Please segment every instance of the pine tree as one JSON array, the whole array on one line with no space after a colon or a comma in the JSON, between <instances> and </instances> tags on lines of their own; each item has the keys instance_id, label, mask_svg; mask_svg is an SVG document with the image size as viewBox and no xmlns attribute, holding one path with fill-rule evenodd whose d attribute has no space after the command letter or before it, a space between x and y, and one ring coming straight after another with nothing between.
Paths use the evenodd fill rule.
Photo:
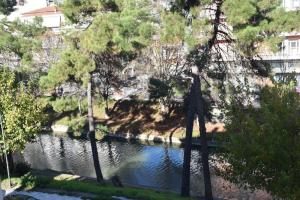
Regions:
<instances>
[{"instance_id":1,"label":"pine tree","mask_svg":"<svg viewBox=\"0 0 300 200\"><path fill-rule=\"evenodd\" d=\"M170 12L176 13L174 19L179 15L186 19L185 24L185 30L184 42L189 45L189 60L198 68L193 70L193 83L190 89L190 105L188 113L185 145L182 184L182 196L189 196L189 177L191 154L191 140L192 136L194 115L198 115L200 128L202 160L206 199L213 199L212 194L208 158L208 149L206 139L203 92L201 91L202 79L203 74L228 74L228 67L230 64L223 58L229 55L238 55L233 59L240 60L237 67L243 67L248 69L253 73L262 76L268 75L268 66L261 61L256 59L262 49L266 47L270 50L278 50L278 44L283 40L282 33L287 32L296 31L299 26L299 12L295 11L286 11L281 6L281 1L257 0L258 1L248 0L244 1L234 0L214 0L198 1L194 0L186 1L178 1L174 2ZM220 39L226 41L229 48L226 53L219 42ZM175 22L171 22L168 27L174 30L174 34L178 26ZM225 24L222 19L226 19Z\"/></svg>"},{"instance_id":2,"label":"pine tree","mask_svg":"<svg viewBox=\"0 0 300 200\"><path fill-rule=\"evenodd\" d=\"M0 3L0 13L5 14L3 15L7 15L10 14L13 10L14 12L14 5L15 7L17 3L16 0L1 0Z\"/></svg>"},{"instance_id":3,"label":"pine tree","mask_svg":"<svg viewBox=\"0 0 300 200\"><path fill-rule=\"evenodd\" d=\"M70 21L74 23L88 25L84 31L77 31L69 37L70 42L68 47L63 53L59 62L53 65L47 76L42 78L40 82L42 86L54 88L66 82L74 81L81 83L83 87L87 88L88 104L89 134L93 155L94 163L98 181L102 181L103 177L101 172L95 138L95 134L94 119L92 105L92 96L94 88L94 78L104 70L108 64L115 64L119 57L125 55L132 54L148 44L151 38L152 30L152 21L147 1L141 0L124 0L108 1L87 0L83 1L65 1L62 7L65 14Z\"/></svg>"},{"instance_id":4,"label":"pine tree","mask_svg":"<svg viewBox=\"0 0 300 200\"><path fill-rule=\"evenodd\" d=\"M6 66L19 72L18 79L28 79L32 80L37 78L39 76L41 67L40 61L35 58L39 53L43 51L42 46L42 37L46 30L42 26L42 18L35 18L32 23L22 22L19 20L9 21L5 18L0 20L0 38L1 66Z\"/></svg>"}]
</instances>

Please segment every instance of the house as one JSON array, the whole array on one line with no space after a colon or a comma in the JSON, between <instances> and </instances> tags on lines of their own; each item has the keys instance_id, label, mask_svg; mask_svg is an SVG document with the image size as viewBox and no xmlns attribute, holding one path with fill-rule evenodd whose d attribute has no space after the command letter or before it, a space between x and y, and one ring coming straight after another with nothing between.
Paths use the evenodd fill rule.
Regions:
<instances>
[{"instance_id":1,"label":"house","mask_svg":"<svg viewBox=\"0 0 300 200\"><path fill-rule=\"evenodd\" d=\"M43 21L43 26L58 31L61 27L63 25L64 19L62 12L59 10L57 6L53 5L51 6L49 6L34 10L27 12L21 14L21 20L25 21L32 22L35 17L42 17Z\"/></svg>"},{"instance_id":2,"label":"house","mask_svg":"<svg viewBox=\"0 0 300 200\"><path fill-rule=\"evenodd\" d=\"M18 0L14 10L7 18L10 20L20 19L21 21L28 22L32 22L35 17L40 17L44 20L42 25L47 28L51 29L55 32L59 32L65 21L64 18L63 14L61 11L54 2L53 0Z\"/></svg>"},{"instance_id":3,"label":"house","mask_svg":"<svg viewBox=\"0 0 300 200\"><path fill-rule=\"evenodd\" d=\"M283 33L284 39L281 45L281 47L279 51L275 53L268 52L263 55L262 54L262 58L267 61L271 64L273 73L274 73L275 79L280 79L288 74L293 73L295 74L297 82L296 90L300 93L300 32L293 32L291 33ZM287 10L300 10L300 0L283 0L282 3L283 7Z\"/></svg>"},{"instance_id":4,"label":"house","mask_svg":"<svg viewBox=\"0 0 300 200\"><path fill-rule=\"evenodd\" d=\"M256 59L261 59L266 62L270 64L273 76L275 80L280 80L287 76L293 73L296 77L297 83L296 90L300 92L300 32L291 32L289 33L282 33L283 40L280 46L279 51L275 52L269 51L271 50L263 47L260 51L259 58ZM220 37L218 43L226 53L229 53L229 56L224 56L226 60L230 62L236 60L234 53L230 49L230 45L227 45L231 42L225 40ZM282 7L289 11L300 10L300 0L282 0ZM226 24L226 15L220 22ZM226 32L225 28L223 31Z\"/></svg>"}]
</instances>

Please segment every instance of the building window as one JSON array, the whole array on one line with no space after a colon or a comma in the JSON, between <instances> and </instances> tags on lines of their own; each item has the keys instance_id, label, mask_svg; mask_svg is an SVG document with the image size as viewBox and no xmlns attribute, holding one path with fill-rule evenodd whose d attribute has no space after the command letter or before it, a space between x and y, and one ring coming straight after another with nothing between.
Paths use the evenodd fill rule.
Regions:
<instances>
[{"instance_id":1,"label":"building window","mask_svg":"<svg viewBox=\"0 0 300 200\"><path fill-rule=\"evenodd\" d=\"M289 53L293 55L296 54L300 53L299 52L299 41L297 40L292 40L290 41L289 42Z\"/></svg>"}]
</instances>

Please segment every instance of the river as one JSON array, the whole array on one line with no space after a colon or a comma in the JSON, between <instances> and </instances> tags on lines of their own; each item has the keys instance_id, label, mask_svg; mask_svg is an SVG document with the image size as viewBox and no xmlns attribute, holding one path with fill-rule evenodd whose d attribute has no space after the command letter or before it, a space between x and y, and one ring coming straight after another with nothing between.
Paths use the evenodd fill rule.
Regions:
<instances>
[{"instance_id":1,"label":"river","mask_svg":"<svg viewBox=\"0 0 300 200\"><path fill-rule=\"evenodd\" d=\"M134 142L112 141L107 141L97 142L101 167L105 180L117 174L123 183L131 185L170 191L176 192L180 192L183 155L183 149L178 146L173 146L164 144L156 145L146 144ZM23 155L26 162L34 169L44 170L48 169L57 171L66 172L87 177L95 177L95 173L91 153L91 149L89 141L85 139L75 139L68 137L55 136L48 134L40 134L35 142L27 145ZM212 173L212 182L214 195L221 198L230 199L270 199L267 194L261 191L252 192L241 189L225 181ZM191 173L191 191L192 195L203 195L204 191L203 179L201 172L200 155L198 150L192 150Z\"/></svg>"}]
</instances>

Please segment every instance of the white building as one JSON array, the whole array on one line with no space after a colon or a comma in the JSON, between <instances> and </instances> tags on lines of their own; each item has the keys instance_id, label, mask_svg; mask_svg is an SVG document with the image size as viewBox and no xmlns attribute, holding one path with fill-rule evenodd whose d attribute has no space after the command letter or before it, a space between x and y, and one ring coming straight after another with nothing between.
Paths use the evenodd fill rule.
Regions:
<instances>
[{"instance_id":1,"label":"white building","mask_svg":"<svg viewBox=\"0 0 300 200\"><path fill-rule=\"evenodd\" d=\"M300 8L300 0L283 0L282 4L284 5L282 6L288 10L295 10Z\"/></svg>"},{"instance_id":2,"label":"white building","mask_svg":"<svg viewBox=\"0 0 300 200\"><path fill-rule=\"evenodd\" d=\"M43 20L43 26L53 30L54 32L59 31L59 30L64 23L65 22L63 14L56 5L55 5L53 0L18 0L14 11L8 16L8 20L14 20L18 18L22 21L25 21L32 22L35 17L41 17Z\"/></svg>"},{"instance_id":3,"label":"white building","mask_svg":"<svg viewBox=\"0 0 300 200\"><path fill-rule=\"evenodd\" d=\"M296 74L297 84L297 90L300 94L300 33L298 32L293 32L291 33L285 33L284 36L285 38L281 46L280 51L279 51L275 53L266 52L265 54L262 54L262 58L270 63L272 67L275 78L280 78L280 77L290 73L294 73ZM300 0L282 0L282 4L285 9L289 11L294 10L300 10Z\"/></svg>"},{"instance_id":4,"label":"white building","mask_svg":"<svg viewBox=\"0 0 300 200\"><path fill-rule=\"evenodd\" d=\"M288 74L295 73L297 81L297 85L296 90L300 93L300 32L292 32L290 33L284 33L282 34L284 38L279 51L274 53L269 50L265 49L265 50L261 49L260 58L265 61L271 64L273 74L275 77L275 79L279 79L284 76ZM282 5L286 10L291 11L296 10L300 10L300 0L283 0ZM218 43L221 43L222 48L226 53L231 52L229 47L227 47L231 45L227 45L229 41L223 40L225 39L220 38ZM231 61L235 59L235 55L229 55L226 60ZM226 24L226 16L222 22Z\"/></svg>"}]
</instances>

